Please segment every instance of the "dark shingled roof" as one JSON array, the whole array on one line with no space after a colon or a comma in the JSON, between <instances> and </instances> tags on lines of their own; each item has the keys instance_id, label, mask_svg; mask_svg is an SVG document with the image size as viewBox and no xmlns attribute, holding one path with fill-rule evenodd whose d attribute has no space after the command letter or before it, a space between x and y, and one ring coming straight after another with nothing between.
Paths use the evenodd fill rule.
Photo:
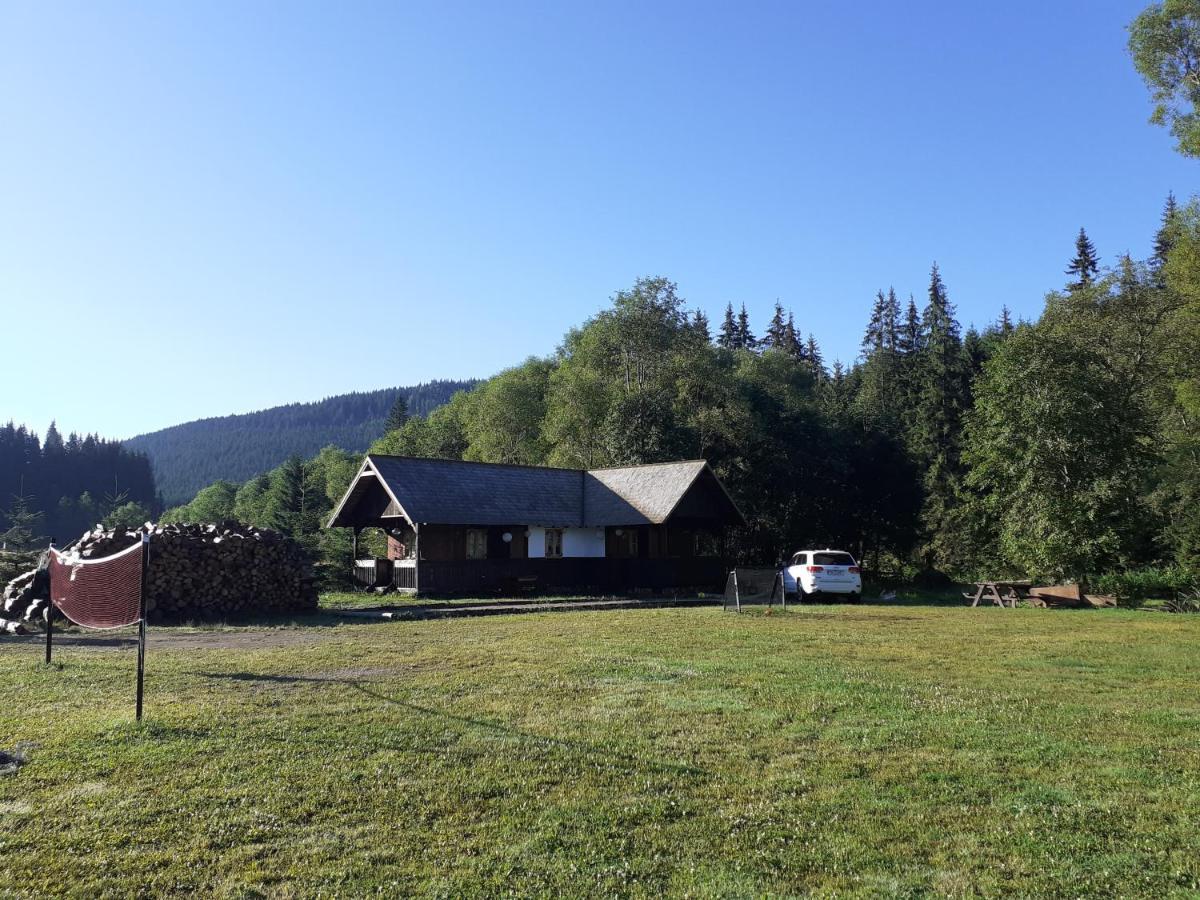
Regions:
<instances>
[{"instance_id":1,"label":"dark shingled roof","mask_svg":"<svg viewBox=\"0 0 1200 900\"><path fill-rule=\"evenodd\" d=\"M470 525L537 525L555 527L591 527L659 524L665 521L705 471L717 486L729 521L745 521L703 460L592 470L584 470L495 464L371 454L332 517L329 525L352 525L351 515L343 515L343 508L354 509L374 471L409 520L415 523Z\"/></svg>"},{"instance_id":2,"label":"dark shingled roof","mask_svg":"<svg viewBox=\"0 0 1200 900\"><path fill-rule=\"evenodd\" d=\"M563 527L578 526L582 517L581 473L577 470L371 455L369 460L411 521L420 523L493 525L524 524Z\"/></svg>"}]
</instances>

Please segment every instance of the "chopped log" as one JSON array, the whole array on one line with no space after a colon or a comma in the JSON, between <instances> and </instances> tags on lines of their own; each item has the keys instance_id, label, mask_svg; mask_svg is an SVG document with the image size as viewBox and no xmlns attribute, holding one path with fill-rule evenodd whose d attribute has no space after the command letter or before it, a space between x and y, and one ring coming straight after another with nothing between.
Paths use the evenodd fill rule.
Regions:
<instances>
[{"instance_id":1,"label":"chopped log","mask_svg":"<svg viewBox=\"0 0 1200 900\"><path fill-rule=\"evenodd\" d=\"M147 525L147 529L111 531L98 527L84 535L74 548L85 559L99 559L116 553L139 541L144 530L151 534L146 590L147 617L151 623L191 620L208 622L261 613L291 613L315 610L318 601L309 559L296 542L274 531L259 529L231 521L215 525ZM36 578L36 572L26 572L11 581L4 591L3 618L31 623L43 620L49 589Z\"/></svg>"}]
</instances>

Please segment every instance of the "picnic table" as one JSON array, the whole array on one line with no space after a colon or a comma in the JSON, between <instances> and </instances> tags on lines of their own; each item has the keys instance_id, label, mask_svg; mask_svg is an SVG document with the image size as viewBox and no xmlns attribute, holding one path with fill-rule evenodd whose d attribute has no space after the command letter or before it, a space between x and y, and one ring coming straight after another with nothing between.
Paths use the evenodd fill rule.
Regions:
<instances>
[{"instance_id":1,"label":"picnic table","mask_svg":"<svg viewBox=\"0 0 1200 900\"><path fill-rule=\"evenodd\" d=\"M1003 608L1006 604L1015 609L1019 600L1026 599L1032 582L1026 581L982 581L974 583L975 587L975 592L964 592L964 597L972 601L970 605L974 607L979 605L981 601L990 601L994 604Z\"/></svg>"}]
</instances>

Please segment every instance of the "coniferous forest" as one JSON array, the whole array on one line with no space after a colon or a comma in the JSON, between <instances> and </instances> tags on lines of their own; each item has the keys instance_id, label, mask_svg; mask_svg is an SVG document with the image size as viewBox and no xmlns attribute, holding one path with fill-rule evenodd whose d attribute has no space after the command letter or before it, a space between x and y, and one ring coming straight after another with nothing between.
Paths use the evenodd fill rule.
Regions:
<instances>
[{"instance_id":1,"label":"coniferous forest","mask_svg":"<svg viewBox=\"0 0 1200 900\"><path fill-rule=\"evenodd\" d=\"M43 439L25 427L8 423L0 429L0 544L11 548L44 547L51 537L65 543L101 521L128 524L144 522L160 509L150 463L146 456L123 447L120 442L105 440L94 435L81 436L71 433L65 440L52 422Z\"/></svg>"},{"instance_id":2,"label":"coniferous forest","mask_svg":"<svg viewBox=\"0 0 1200 900\"><path fill-rule=\"evenodd\" d=\"M476 382L437 380L412 386L350 393L308 403L295 403L249 413L202 419L134 437L124 442L128 448L146 453L152 461L159 490L167 504L181 503L194 495L198 489L219 479L241 481L271 469L292 455L311 456L328 444L359 453L385 430L386 421L398 395L403 397L407 409L414 415L426 415L447 401L456 391L472 387Z\"/></svg>"},{"instance_id":3,"label":"coniferous forest","mask_svg":"<svg viewBox=\"0 0 1200 900\"><path fill-rule=\"evenodd\" d=\"M98 523L132 525L158 515L165 506L193 496L199 488L221 478L244 480L270 470L291 456L313 454L328 444L359 453L391 425L397 426L409 413L429 414L456 391L473 386L475 381L433 381L414 386L336 396L314 403L298 403L257 412L187 423L123 442L73 434L64 439L52 421L43 438L25 426L10 422L0 429L0 545L11 548L42 547L51 537L67 542Z\"/></svg>"},{"instance_id":4,"label":"coniferous forest","mask_svg":"<svg viewBox=\"0 0 1200 900\"><path fill-rule=\"evenodd\" d=\"M1200 323L1200 209L1166 200L1151 259L1103 259L1084 230L1064 241L1064 283L1049 294L1037 322L1015 322L1006 307L981 329L959 323L950 287L935 264L922 291L902 295L889 286L874 296L858 359L848 366L824 360L818 340L781 304L757 331L744 306L729 305L716 328L664 278L643 278L565 338L555 353L501 372L425 416L399 416L371 449L376 452L540 465L594 467L702 457L709 460L749 519L748 527L732 537L729 552L743 562L770 563L807 544L850 548L877 575L935 581L979 575L1077 579L1148 567L1179 572L1200 567L1199 362L1194 351ZM356 457L331 447L307 461L295 456L272 472L243 483L219 482L170 515L180 519L212 520L229 517L292 531L335 570L345 566L345 541L319 527L356 469Z\"/></svg>"},{"instance_id":5,"label":"coniferous forest","mask_svg":"<svg viewBox=\"0 0 1200 900\"><path fill-rule=\"evenodd\" d=\"M372 451L523 464L594 467L699 457L709 460L750 520L727 548L741 562L770 563L805 545L839 546L856 552L869 570L884 576L941 580L987 574L1074 580L1146 567L1194 572L1200 564L1199 365L1195 351L1200 312L1200 209L1167 198L1149 260L1119 257L1107 264L1084 230L1064 244L1064 284L1049 294L1037 322L1015 322L1005 307L984 328L961 327L949 287L935 263L923 290L903 297L889 286L874 297L858 357L850 366L825 361L818 340L781 304L757 331L744 306L729 304L716 328L664 278L643 278L565 338L558 349L425 406L393 391L360 394L169 429L159 435L205 434L189 452L236 458L244 471L257 459L269 460L249 477L217 479L165 517L179 522L235 519L293 534L333 573L346 571L348 541L321 526L357 468L358 453L373 436ZM48 432L45 440L10 424L0 435L8 507L2 523L12 543L31 533L73 533L107 517L145 517L159 503L147 456L112 442ZM314 454L293 452L277 465L283 432L319 440L315 425L324 416L353 435Z\"/></svg>"},{"instance_id":6,"label":"coniferous forest","mask_svg":"<svg viewBox=\"0 0 1200 900\"><path fill-rule=\"evenodd\" d=\"M1078 579L1142 570L1195 576L1200 567L1200 200L1181 205L1168 195L1148 258L1104 254L1084 229L1064 237L1063 280L1048 293L1037 321L1015 323L1006 307L981 328L961 325L950 286L934 263L926 285L880 289L873 301L857 360L829 362L798 316L777 303L770 320L755 327L745 305L730 303L716 325L686 302L667 278L642 278L564 338L558 349L477 383L434 382L396 398L395 391L354 395L242 416L191 423L128 442L156 458L163 494L174 501L211 482L167 517L202 521L235 518L293 533L334 570L345 569L345 542L319 526L355 471L355 453L376 436L374 452L585 468L702 457L712 464L750 521L727 546L738 561L768 563L812 543L851 549L877 574L938 579L975 575ZM0 485L13 500L1 523L10 536L92 520L130 503L153 506L157 498L146 457L92 437L63 440L52 428L45 441L10 425L0 436ZM1155 4L1130 27L1130 52L1156 103L1152 123L1168 126L1184 156L1200 158L1200 126L1192 73L1198 28L1185 6Z\"/></svg>"}]
</instances>

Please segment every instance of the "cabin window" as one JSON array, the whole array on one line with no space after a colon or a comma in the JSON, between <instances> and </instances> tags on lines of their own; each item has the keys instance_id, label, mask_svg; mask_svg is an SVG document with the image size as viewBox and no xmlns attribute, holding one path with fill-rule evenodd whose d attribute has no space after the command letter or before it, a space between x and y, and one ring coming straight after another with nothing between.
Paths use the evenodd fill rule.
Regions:
<instances>
[{"instance_id":1,"label":"cabin window","mask_svg":"<svg viewBox=\"0 0 1200 900\"><path fill-rule=\"evenodd\" d=\"M487 559L488 532L484 529L468 529L466 533L466 558L470 560L473 559Z\"/></svg>"},{"instance_id":2,"label":"cabin window","mask_svg":"<svg viewBox=\"0 0 1200 900\"><path fill-rule=\"evenodd\" d=\"M563 529L549 528L545 530L545 557L550 558L563 558Z\"/></svg>"},{"instance_id":3,"label":"cabin window","mask_svg":"<svg viewBox=\"0 0 1200 900\"><path fill-rule=\"evenodd\" d=\"M613 556L620 558L634 558L638 557L639 541L638 531L634 528L616 529L613 535Z\"/></svg>"},{"instance_id":4,"label":"cabin window","mask_svg":"<svg viewBox=\"0 0 1200 900\"><path fill-rule=\"evenodd\" d=\"M700 557L714 557L719 556L719 550L717 538L714 534L703 531L699 531L695 533L694 542L694 548L695 556Z\"/></svg>"}]
</instances>

